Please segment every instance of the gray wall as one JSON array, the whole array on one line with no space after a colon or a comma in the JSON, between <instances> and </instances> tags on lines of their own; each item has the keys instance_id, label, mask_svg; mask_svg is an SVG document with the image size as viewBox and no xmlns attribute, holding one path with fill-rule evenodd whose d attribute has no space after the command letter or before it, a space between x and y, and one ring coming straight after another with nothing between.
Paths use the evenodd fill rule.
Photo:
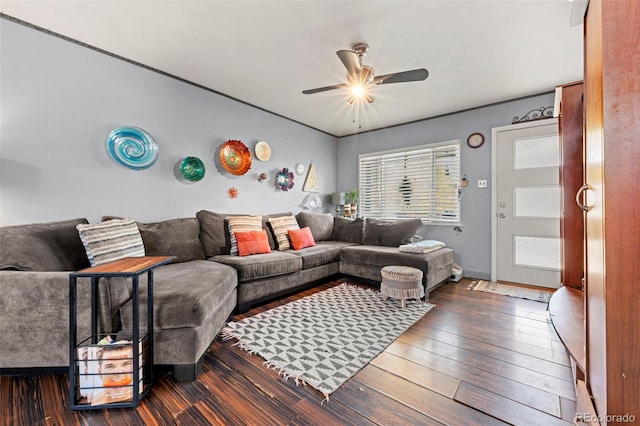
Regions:
<instances>
[{"instance_id":1,"label":"gray wall","mask_svg":"<svg viewBox=\"0 0 640 426\"><path fill-rule=\"evenodd\" d=\"M94 223L103 215L131 216L143 222L178 217L192 217L200 208L223 212L269 213L300 210L308 193L301 192L304 176L295 175L295 187L287 192L276 190L273 183L276 171L283 167L295 168L296 163L315 164L325 211L330 211L330 193L336 190L336 138L230 99L12 22L0 18L0 224L4 225L85 217ZM160 147L158 162L147 170L135 171L116 164L106 153L105 140L111 129L129 124L145 129ZM256 141L265 140L270 144L273 154L269 162L254 161L252 169L242 177L220 173L213 160L221 144L229 139L241 139L252 151ZM198 156L205 162L208 171L201 182L188 184L174 176L174 167L184 156ZM232 186L239 188L239 198L232 200L227 197L227 189ZM257 178L260 172L268 172L268 181L258 183Z\"/></svg>"},{"instance_id":2,"label":"gray wall","mask_svg":"<svg viewBox=\"0 0 640 426\"><path fill-rule=\"evenodd\" d=\"M514 116L522 116L531 110L554 105L554 93L541 95L485 107L396 127L340 138L338 142L338 190L345 191L357 186L358 176L357 160L359 154L420 145L457 139L461 141L461 176L466 175L469 180L469 186L462 189L461 205L462 233L456 232L453 226L425 226L417 233L425 238L443 241L455 251L456 262L463 267L466 276L490 280L491 262L491 128L511 124ZM467 136L475 132L481 132L485 137L485 145L476 149L469 148L466 143ZM488 189L477 189L477 179L488 179Z\"/></svg>"}]
</instances>

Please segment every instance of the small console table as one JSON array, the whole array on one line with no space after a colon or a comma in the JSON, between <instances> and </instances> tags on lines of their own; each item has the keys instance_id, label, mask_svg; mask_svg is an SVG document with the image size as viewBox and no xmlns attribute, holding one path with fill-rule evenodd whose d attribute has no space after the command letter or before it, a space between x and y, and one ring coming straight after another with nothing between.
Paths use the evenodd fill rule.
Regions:
<instances>
[{"instance_id":1,"label":"small console table","mask_svg":"<svg viewBox=\"0 0 640 426\"><path fill-rule=\"evenodd\" d=\"M153 378L153 269L169 262L176 256L147 256L145 257L129 257L71 273L69 277L69 313L70 317L69 340L69 351L70 409L77 410L136 407L150 390ZM120 341L109 343L107 335L98 333L98 303L97 296L99 279L103 277L117 277L132 278L133 318L130 340L132 357L119 355L132 367L127 367L126 374L132 374L132 380L119 382L118 376L108 384L101 381L102 352L106 349L121 349L129 346L128 342ZM77 280L80 276L91 278L91 336L81 342L77 342ZM147 329L141 335L139 317L139 276L147 273ZM95 395L106 390L110 385L112 389L125 389L131 396L124 400L115 399L111 402L101 402ZM80 380L80 363L84 363L85 381ZM84 357L79 355L82 350Z\"/></svg>"}]
</instances>

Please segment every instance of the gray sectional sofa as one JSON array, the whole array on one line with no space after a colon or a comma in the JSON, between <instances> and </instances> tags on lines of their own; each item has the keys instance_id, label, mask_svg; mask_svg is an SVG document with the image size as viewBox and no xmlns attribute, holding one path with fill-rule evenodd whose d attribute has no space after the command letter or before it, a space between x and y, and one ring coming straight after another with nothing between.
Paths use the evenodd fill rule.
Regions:
<instances>
[{"instance_id":1,"label":"gray sectional sofa","mask_svg":"<svg viewBox=\"0 0 640 426\"><path fill-rule=\"evenodd\" d=\"M341 274L379 281L382 267L395 264L415 267L423 270L426 295L451 277L454 258L452 249L442 248L427 254L401 253L398 246L407 242L421 225L420 220L409 220L393 223L371 220L335 218L330 214L299 213L296 218L300 228L309 227L317 245L299 250L278 251L272 233L267 232L272 252L242 257L229 254L230 238L225 214L202 210L193 218L173 219L152 224L138 223L146 255L176 255L174 262L156 268L154 275L154 365L170 365L176 380L192 380L198 375L203 355L234 312L243 313L252 306ZM75 226L87 222L86 218L67 221L0 227L0 372L35 371L39 368L63 367L68 365L68 273L90 266ZM116 334L130 329L132 315L131 282L122 278L102 278L99 287L99 327L101 332ZM78 280L78 337L86 335L89 328L89 283ZM145 286L141 286L141 318L145 318L146 302ZM263 227L268 230L268 219L290 213L263 216Z\"/></svg>"}]
</instances>

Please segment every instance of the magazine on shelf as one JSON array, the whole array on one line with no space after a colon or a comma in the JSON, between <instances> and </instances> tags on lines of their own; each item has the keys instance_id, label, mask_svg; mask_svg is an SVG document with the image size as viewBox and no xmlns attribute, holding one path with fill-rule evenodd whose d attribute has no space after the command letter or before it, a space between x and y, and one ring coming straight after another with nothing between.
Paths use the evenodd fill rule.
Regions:
<instances>
[{"instance_id":1,"label":"magazine on shelf","mask_svg":"<svg viewBox=\"0 0 640 426\"><path fill-rule=\"evenodd\" d=\"M100 405L121 402L133 401L133 350L132 341L128 340L113 341L107 336L95 345L81 346L77 348L78 353L77 362L79 396L86 399L86 403L93 405ZM139 340L139 393L143 393L143 349L142 340Z\"/></svg>"}]
</instances>

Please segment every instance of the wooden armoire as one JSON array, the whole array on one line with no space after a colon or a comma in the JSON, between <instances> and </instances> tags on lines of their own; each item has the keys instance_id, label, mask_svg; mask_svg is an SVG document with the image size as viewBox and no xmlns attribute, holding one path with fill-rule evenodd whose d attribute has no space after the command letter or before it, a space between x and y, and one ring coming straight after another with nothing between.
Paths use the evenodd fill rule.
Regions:
<instances>
[{"instance_id":1,"label":"wooden armoire","mask_svg":"<svg viewBox=\"0 0 640 426\"><path fill-rule=\"evenodd\" d=\"M586 278L585 297L587 382L598 414L608 424L624 423L624 418L615 416L632 416L640 423L640 0L590 0L585 20L585 72L584 76L585 134L585 203L590 209L585 215Z\"/></svg>"},{"instance_id":2,"label":"wooden armoire","mask_svg":"<svg viewBox=\"0 0 640 426\"><path fill-rule=\"evenodd\" d=\"M574 198L563 186L563 209L572 208L572 219L563 216L563 286L553 297L549 307L553 322L564 343L570 350L576 375L577 409L576 424L619 424L640 423L640 0L590 0L584 23L584 87L574 84L563 86L561 109L568 113L560 118L561 141L579 141L578 136L562 129L563 118L569 129L570 120L584 118L582 153L583 182L570 183L576 189L584 185L584 189L575 198L587 208L575 217ZM570 163L560 178L573 179L576 163ZM563 146L563 155L579 158L571 147ZM579 225L584 225L584 238L579 242ZM598 416L581 416L594 408ZM579 255L580 245L584 245L582 262ZM582 111L575 109L582 100ZM583 90L584 94L581 99L578 92ZM575 222L581 215L582 223Z\"/></svg>"}]
</instances>

